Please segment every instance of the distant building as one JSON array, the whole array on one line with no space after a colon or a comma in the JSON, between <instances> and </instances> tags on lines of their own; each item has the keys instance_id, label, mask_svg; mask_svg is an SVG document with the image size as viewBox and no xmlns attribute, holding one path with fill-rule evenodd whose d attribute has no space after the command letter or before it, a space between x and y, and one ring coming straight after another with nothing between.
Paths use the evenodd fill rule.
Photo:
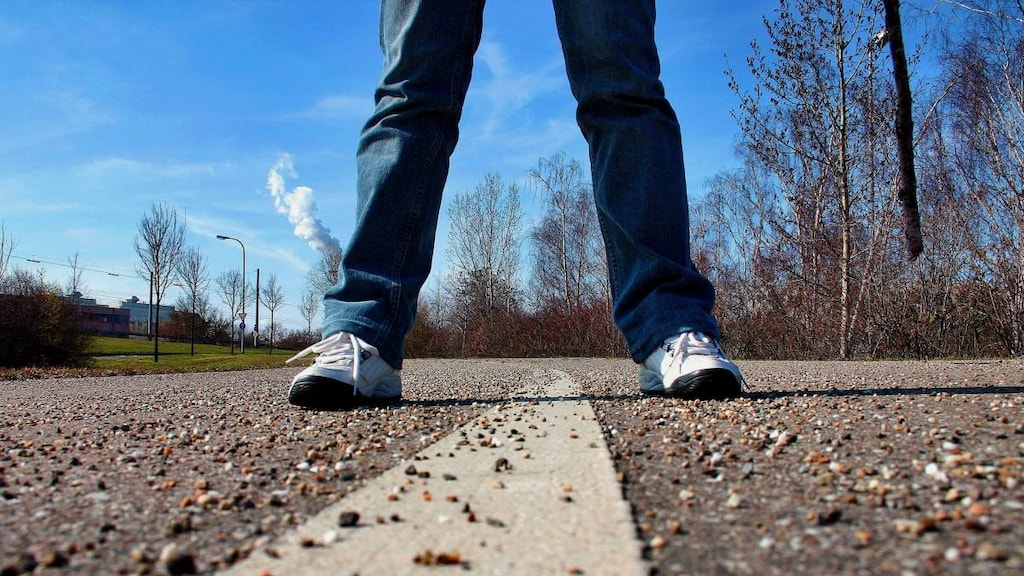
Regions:
<instances>
[{"instance_id":1,"label":"distant building","mask_svg":"<svg viewBox=\"0 0 1024 576\"><path fill-rule=\"evenodd\" d=\"M128 336L130 332L130 310L95 304L95 299L92 304L83 303L85 299L78 304L82 320L83 330L90 333L114 336Z\"/></svg>"},{"instance_id":2,"label":"distant building","mask_svg":"<svg viewBox=\"0 0 1024 576\"><path fill-rule=\"evenodd\" d=\"M142 302L134 295L131 299L121 302L119 308L128 310L130 315L130 332L133 334L149 334L150 308L150 304ZM153 305L153 312L154 316L158 313L161 321L169 321L174 310L173 306L162 305L158 306Z\"/></svg>"}]
</instances>

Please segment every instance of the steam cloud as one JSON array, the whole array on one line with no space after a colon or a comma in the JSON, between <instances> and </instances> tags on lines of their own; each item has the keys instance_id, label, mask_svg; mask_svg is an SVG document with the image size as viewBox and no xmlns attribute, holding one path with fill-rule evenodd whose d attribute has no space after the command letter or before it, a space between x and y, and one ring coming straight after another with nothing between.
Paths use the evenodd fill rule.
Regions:
<instances>
[{"instance_id":1,"label":"steam cloud","mask_svg":"<svg viewBox=\"0 0 1024 576\"><path fill-rule=\"evenodd\" d=\"M288 193L285 183L285 176L296 177L290 154L282 154L267 175L267 188L274 200L276 212L287 215L289 221L294 227L294 234L307 242L311 247L322 252L332 248L341 253L340 242L331 235L329 228L325 227L319 219L313 216L316 207L312 189L306 186L295 187L292 192Z\"/></svg>"}]
</instances>

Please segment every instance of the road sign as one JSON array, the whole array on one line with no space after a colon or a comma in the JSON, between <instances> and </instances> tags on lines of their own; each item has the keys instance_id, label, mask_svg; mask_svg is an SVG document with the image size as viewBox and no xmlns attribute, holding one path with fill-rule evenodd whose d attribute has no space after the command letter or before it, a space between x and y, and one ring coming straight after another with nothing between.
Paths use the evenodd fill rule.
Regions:
<instances>
[{"instance_id":1,"label":"road sign","mask_svg":"<svg viewBox=\"0 0 1024 576\"><path fill-rule=\"evenodd\" d=\"M245 331L246 326L244 322L243 322L239 324L239 330L243 332Z\"/></svg>"}]
</instances>

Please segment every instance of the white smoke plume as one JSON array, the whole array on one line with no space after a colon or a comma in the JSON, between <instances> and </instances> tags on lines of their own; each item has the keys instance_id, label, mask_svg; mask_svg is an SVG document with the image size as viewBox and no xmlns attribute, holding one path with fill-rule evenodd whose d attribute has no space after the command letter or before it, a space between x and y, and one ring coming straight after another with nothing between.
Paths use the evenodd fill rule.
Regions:
<instances>
[{"instance_id":1,"label":"white smoke plume","mask_svg":"<svg viewBox=\"0 0 1024 576\"><path fill-rule=\"evenodd\" d=\"M267 188L274 200L276 212L287 215L289 221L294 227L294 234L308 242L311 247L320 251L325 251L329 248L336 249L340 254L341 248L339 241L330 235L330 229L324 226L320 220L312 215L317 211L312 189L306 186L297 186L289 194L285 182L285 176L296 177L290 154L282 154L267 175Z\"/></svg>"}]
</instances>

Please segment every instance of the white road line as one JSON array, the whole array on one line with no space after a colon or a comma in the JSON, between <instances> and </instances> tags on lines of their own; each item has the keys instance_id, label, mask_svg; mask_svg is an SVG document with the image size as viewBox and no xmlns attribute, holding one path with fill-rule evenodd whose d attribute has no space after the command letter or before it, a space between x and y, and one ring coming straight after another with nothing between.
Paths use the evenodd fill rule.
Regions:
<instances>
[{"instance_id":1,"label":"white road line","mask_svg":"<svg viewBox=\"0 0 1024 576\"><path fill-rule=\"evenodd\" d=\"M459 572L517 575L642 575L648 573L631 515L615 477L613 464L590 403L577 398L579 391L567 374L559 372L542 399L502 404L419 453L413 461L402 463L318 514L272 546L275 558L262 549L224 574L277 576L323 574L393 575ZM357 527L338 527L341 514L350 511L360 514ZM439 560L455 562L462 567L438 565Z\"/></svg>"}]
</instances>

